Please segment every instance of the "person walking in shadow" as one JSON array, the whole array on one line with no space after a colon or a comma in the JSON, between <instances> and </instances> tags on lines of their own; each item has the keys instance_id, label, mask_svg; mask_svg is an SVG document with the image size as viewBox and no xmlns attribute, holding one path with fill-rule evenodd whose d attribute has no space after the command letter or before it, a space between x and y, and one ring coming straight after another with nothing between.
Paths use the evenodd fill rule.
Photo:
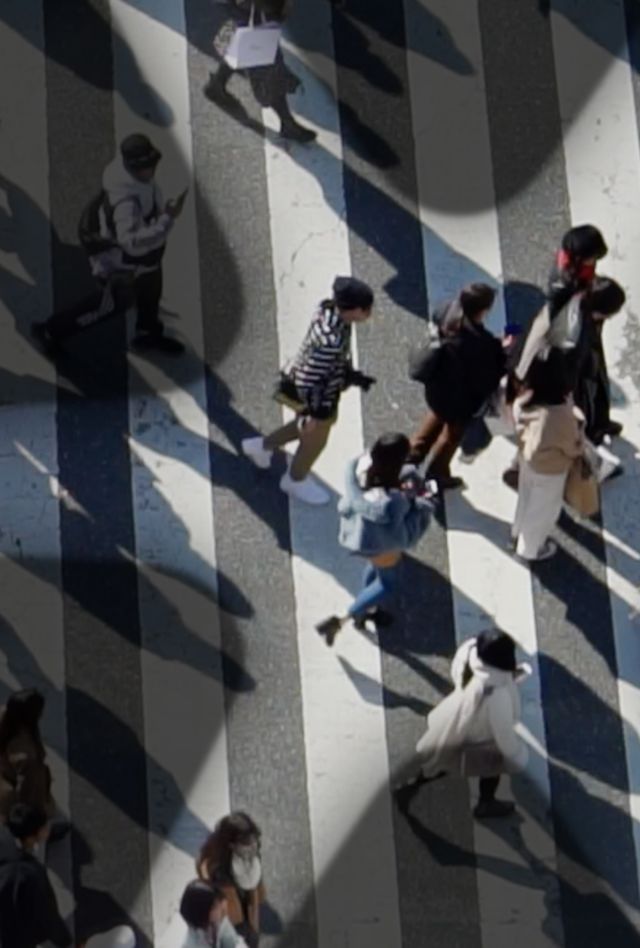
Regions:
<instances>
[{"instance_id":1,"label":"person walking in shadow","mask_svg":"<svg viewBox=\"0 0 640 948\"><path fill-rule=\"evenodd\" d=\"M66 339L109 316L125 313L133 296L137 312L136 331L132 345L140 351L155 350L178 356L185 350L181 342L166 335L159 313L163 286L162 262L168 236L183 207L187 191L166 203L155 179L156 169L163 155L144 134L132 134L122 141L119 154L104 170L102 191L87 205L80 226L81 238L89 256L92 273L100 284L101 292L33 326L33 333L47 350L54 351Z\"/></svg>"},{"instance_id":2,"label":"person walking in shadow","mask_svg":"<svg viewBox=\"0 0 640 948\"><path fill-rule=\"evenodd\" d=\"M252 18L257 25L263 22L284 22L289 12L290 0L227 0L230 15L218 32L214 40L214 46L222 59L215 73L211 73L203 92L208 99L240 119L246 118L246 114L239 100L229 92L227 87L234 73L225 58L233 34L238 27L246 27ZM300 143L309 143L315 140L316 133L296 121L290 109L287 97L298 89L300 81L285 64L282 52L278 49L274 64L255 67L246 70L253 94L261 107L274 109L280 121L280 133L283 138Z\"/></svg>"},{"instance_id":3,"label":"person walking in shadow","mask_svg":"<svg viewBox=\"0 0 640 948\"><path fill-rule=\"evenodd\" d=\"M66 948L73 943L71 934L59 911L54 893L45 867L36 855L40 847L46 843L49 831L49 824L46 812L42 808L17 802L10 810L6 826L0 826L0 945L4 948L36 948L48 941L61 948Z\"/></svg>"},{"instance_id":4,"label":"person walking in shadow","mask_svg":"<svg viewBox=\"0 0 640 948\"><path fill-rule=\"evenodd\" d=\"M5 707L0 712L0 820L6 821L12 806L17 803L29 804L44 810L49 821L55 816L56 808L51 792L52 780L50 770L46 762L46 753L40 733L39 724L45 705L44 696L35 689L26 689L14 693L10 696ZM48 842L55 842L66 834L70 827L68 821L58 820L49 827Z\"/></svg>"}]
</instances>

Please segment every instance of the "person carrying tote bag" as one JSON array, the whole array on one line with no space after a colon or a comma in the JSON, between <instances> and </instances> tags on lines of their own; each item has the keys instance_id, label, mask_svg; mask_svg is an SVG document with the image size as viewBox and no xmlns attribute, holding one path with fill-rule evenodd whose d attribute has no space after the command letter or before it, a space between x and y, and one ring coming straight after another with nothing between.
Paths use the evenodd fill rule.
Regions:
<instances>
[{"instance_id":1,"label":"person carrying tote bag","mask_svg":"<svg viewBox=\"0 0 640 948\"><path fill-rule=\"evenodd\" d=\"M286 96L294 93L301 85L299 78L286 66L279 42L281 27L289 12L290 3L286 0L227 0L229 15L217 29L213 44L219 63L217 70L211 73L203 91L209 100L243 123L255 126L239 99L227 90L228 84L236 71L246 72L254 97L262 108L272 108L280 120L280 135L288 140L301 143L312 143L316 137L316 132L297 122L290 109ZM262 58L241 58L246 54L250 55L252 50L261 52ZM245 48L241 56L240 45Z\"/></svg>"},{"instance_id":2,"label":"person carrying tote bag","mask_svg":"<svg viewBox=\"0 0 640 948\"><path fill-rule=\"evenodd\" d=\"M521 707L517 684L531 673L529 666L516 664L515 642L508 634L497 629L489 629L459 646L450 669L455 689L428 714L427 729L415 747L421 765L418 774L396 789L402 793L413 795L421 785L443 776L479 777L479 799L473 811L477 819L498 818L510 815L514 810L513 803L495 799L502 773L515 774L525 768L528 758L528 749L515 730L520 717Z\"/></svg>"},{"instance_id":3,"label":"person carrying tote bag","mask_svg":"<svg viewBox=\"0 0 640 948\"><path fill-rule=\"evenodd\" d=\"M584 433L584 425L571 397L571 382L567 372L564 357L557 349L550 348L546 358L537 357L532 364L526 379L526 391L514 401L513 411L518 437L519 455L518 501L511 533L516 555L522 560L528 562L547 559L556 553L556 544L549 538L562 510L568 473L576 460L583 458L587 449Z\"/></svg>"}]
</instances>

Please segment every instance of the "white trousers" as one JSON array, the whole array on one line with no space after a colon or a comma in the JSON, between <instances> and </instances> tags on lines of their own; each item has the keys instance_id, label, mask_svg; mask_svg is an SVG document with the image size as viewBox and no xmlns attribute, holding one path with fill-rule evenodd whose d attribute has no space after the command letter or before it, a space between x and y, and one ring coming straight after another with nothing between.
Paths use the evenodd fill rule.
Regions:
<instances>
[{"instance_id":1,"label":"white trousers","mask_svg":"<svg viewBox=\"0 0 640 948\"><path fill-rule=\"evenodd\" d=\"M518 498L514 522L512 528L512 535L516 543L516 553L526 559L535 559L539 554L545 542L551 533L559 517L562 508L564 489L567 473L553 475L536 473L529 464L520 457L519 473Z\"/></svg>"},{"instance_id":2,"label":"white trousers","mask_svg":"<svg viewBox=\"0 0 640 948\"><path fill-rule=\"evenodd\" d=\"M132 929L128 926L119 926L107 932L95 935L88 939L85 948L135 948L136 942L136 938Z\"/></svg>"}]
</instances>

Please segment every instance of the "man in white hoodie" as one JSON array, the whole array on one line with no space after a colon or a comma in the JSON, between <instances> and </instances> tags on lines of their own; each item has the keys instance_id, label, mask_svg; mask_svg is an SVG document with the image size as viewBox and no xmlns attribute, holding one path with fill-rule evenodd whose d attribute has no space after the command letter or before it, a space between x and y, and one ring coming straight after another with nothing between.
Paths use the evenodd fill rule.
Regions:
<instances>
[{"instance_id":1,"label":"man in white hoodie","mask_svg":"<svg viewBox=\"0 0 640 948\"><path fill-rule=\"evenodd\" d=\"M183 208L186 192L165 204L161 191L155 180L156 168L162 156L145 134L132 134L121 142L119 153L104 171L102 196L96 207L99 233L94 235L96 245L103 244L96 253L89 252L92 272L102 287L102 293L54 315L44 322L34 324L34 333L47 348L53 348L65 339L113 314L127 310L133 296L137 312L136 329L133 346L141 350L153 349L172 354L181 354L185 349L180 342L165 335L159 312L163 278L162 261L169 232Z\"/></svg>"}]
</instances>

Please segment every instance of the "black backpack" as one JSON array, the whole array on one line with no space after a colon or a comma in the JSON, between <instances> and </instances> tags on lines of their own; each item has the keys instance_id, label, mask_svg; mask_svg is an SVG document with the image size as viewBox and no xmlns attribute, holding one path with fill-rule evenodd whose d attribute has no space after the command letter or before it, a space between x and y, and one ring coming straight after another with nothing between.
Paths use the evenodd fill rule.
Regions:
<instances>
[{"instance_id":1,"label":"black backpack","mask_svg":"<svg viewBox=\"0 0 640 948\"><path fill-rule=\"evenodd\" d=\"M104 209L110 234L113 234L112 210L108 202L106 192L102 189L98 194L94 195L85 207L81 215L78 227L79 242L86 252L90 256L112 249L117 246L115 236L106 236L100 233L100 210Z\"/></svg>"}]
</instances>

